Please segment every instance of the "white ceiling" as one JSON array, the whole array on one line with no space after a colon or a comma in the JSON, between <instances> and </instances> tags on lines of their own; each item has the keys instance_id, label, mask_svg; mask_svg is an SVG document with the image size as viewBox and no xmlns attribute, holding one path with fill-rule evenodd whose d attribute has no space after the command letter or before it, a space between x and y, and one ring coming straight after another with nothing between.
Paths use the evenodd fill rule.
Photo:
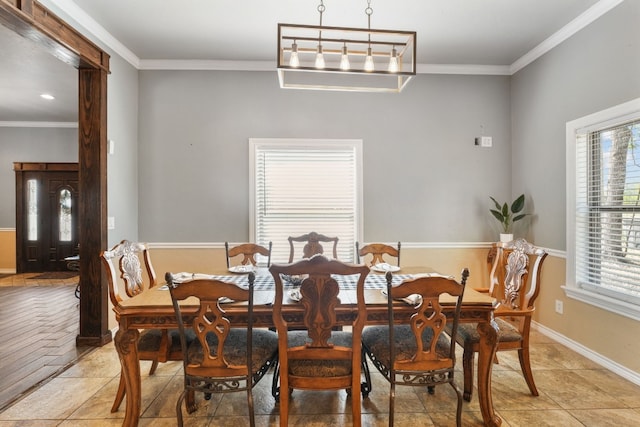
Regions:
<instances>
[{"instance_id":1,"label":"white ceiling","mask_svg":"<svg viewBox=\"0 0 640 427\"><path fill-rule=\"evenodd\" d=\"M277 23L318 24L318 0L108 0L41 0L46 7L63 16L68 15L87 31L139 69L205 68L216 69L275 69ZM371 0L371 28L416 31L418 72L442 72L500 74L512 74L622 1L618 0ZM29 43L0 25L0 122L15 121L77 121L77 74L74 69L31 47ZM367 28L366 0L324 0L323 25ZM45 91L52 92L58 99L45 105L37 95Z\"/></svg>"}]
</instances>

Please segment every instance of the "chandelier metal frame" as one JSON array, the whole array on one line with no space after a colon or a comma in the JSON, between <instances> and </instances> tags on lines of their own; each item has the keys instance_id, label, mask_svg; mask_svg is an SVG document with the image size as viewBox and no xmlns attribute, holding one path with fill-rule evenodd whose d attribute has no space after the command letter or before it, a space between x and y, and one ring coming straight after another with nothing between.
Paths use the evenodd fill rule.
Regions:
<instances>
[{"instance_id":1,"label":"chandelier metal frame","mask_svg":"<svg viewBox=\"0 0 640 427\"><path fill-rule=\"evenodd\" d=\"M278 23L277 68L280 88L298 89L371 92L401 92L416 72L416 31L371 29L371 0L367 0L368 7L364 10L368 20L368 28L324 26L322 20L325 8L322 0L318 8L320 19L319 25L288 24Z\"/></svg>"}]
</instances>

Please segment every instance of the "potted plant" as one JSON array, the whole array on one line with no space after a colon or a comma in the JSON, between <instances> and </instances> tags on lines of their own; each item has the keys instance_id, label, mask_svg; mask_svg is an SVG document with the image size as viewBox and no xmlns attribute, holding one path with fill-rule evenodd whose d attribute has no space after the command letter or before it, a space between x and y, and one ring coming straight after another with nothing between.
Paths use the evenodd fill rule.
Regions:
<instances>
[{"instance_id":1,"label":"potted plant","mask_svg":"<svg viewBox=\"0 0 640 427\"><path fill-rule=\"evenodd\" d=\"M490 196L490 199L495 203L495 209L490 209L491 214L500 222L502 228L502 232L500 235L500 240L504 242L513 240L513 236L511 227L513 223L524 218L528 214L520 213L524 208L524 204L525 198L524 194L522 194L512 202L510 206L505 202L504 204L499 203L495 198Z\"/></svg>"}]
</instances>

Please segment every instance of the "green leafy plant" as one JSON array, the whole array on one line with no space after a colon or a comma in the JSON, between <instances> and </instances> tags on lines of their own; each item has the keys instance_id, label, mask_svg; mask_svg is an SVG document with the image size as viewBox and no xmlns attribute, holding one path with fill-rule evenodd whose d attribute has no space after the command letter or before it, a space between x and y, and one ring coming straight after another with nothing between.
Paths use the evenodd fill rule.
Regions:
<instances>
[{"instance_id":1,"label":"green leafy plant","mask_svg":"<svg viewBox=\"0 0 640 427\"><path fill-rule=\"evenodd\" d=\"M495 198L490 196L490 199L495 203L495 209L490 209L491 214L500 222L504 233L510 233L512 224L524 218L528 214L520 213L524 208L525 197L523 193L513 201L510 207L507 203L501 204Z\"/></svg>"}]
</instances>

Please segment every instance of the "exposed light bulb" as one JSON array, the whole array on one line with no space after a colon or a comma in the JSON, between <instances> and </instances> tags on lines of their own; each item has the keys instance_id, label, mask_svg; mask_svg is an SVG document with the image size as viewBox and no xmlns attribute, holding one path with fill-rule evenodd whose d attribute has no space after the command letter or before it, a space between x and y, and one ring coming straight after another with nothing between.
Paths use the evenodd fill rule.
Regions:
<instances>
[{"instance_id":1,"label":"exposed light bulb","mask_svg":"<svg viewBox=\"0 0 640 427\"><path fill-rule=\"evenodd\" d=\"M346 45L346 43L342 49L342 54L341 58L340 67L343 70L349 70L350 68L350 64L348 56L348 50Z\"/></svg>"},{"instance_id":2,"label":"exposed light bulb","mask_svg":"<svg viewBox=\"0 0 640 427\"><path fill-rule=\"evenodd\" d=\"M367 54L364 65L364 70L368 72L370 72L374 71L374 64L372 54L372 49L369 47L367 50Z\"/></svg>"},{"instance_id":3,"label":"exposed light bulb","mask_svg":"<svg viewBox=\"0 0 640 427\"><path fill-rule=\"evenodd\" d=\"M399 67L397 53L395 47L391 50L390 58L388 67L388 71L394 73L398 72Z\"/></svg>"},{"instance_id":4,"label":"exposed light bulb","mask_svg":"<svg viewBox=\"0 0 640 427\"><path fill-rule=\"evenodd\" d=\"M299 64L298 48L297 44L294 42L291 47L291 51L289 63L289 66L296 68L299 67L300 63Z\"/></svg>"},{"instance_id":5,"label":"exposed light bulb","mask_svg":"<svg viewBox=\"0 0 640 427\"><path fill-rule=\"evenodd\" d=\"M325 67L325 62L323 54L322 45L318 45L318 49L317 51L315 63L315 67L319 69L324 69Z\"/></svg>"}]
</instances>

